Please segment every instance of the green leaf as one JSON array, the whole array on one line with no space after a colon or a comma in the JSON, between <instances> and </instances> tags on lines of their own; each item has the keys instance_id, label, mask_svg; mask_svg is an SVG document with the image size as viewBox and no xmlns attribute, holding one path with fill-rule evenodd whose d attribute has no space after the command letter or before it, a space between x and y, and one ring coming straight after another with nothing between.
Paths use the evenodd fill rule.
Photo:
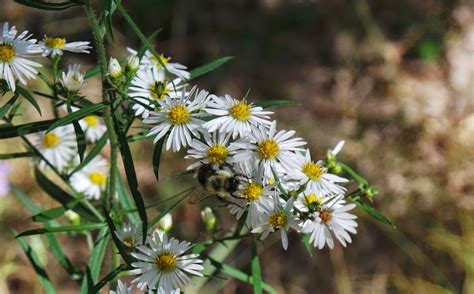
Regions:
<instances>
[{"instance_id":1,"label":"green leaf","mask_svg":"<svg viewBox=\"0 0 474 294\"><path fill-rule=\"evenodd\" d=\"M94 146L81 163L72 171L70 175L71 175L80 170L86 165L101 152L103 148L106 144L108 140L108 136L107 133L103 133L105 134L96 142Z\"/></svg>"},{"instance_id":2,"label":"green leaf","mask_svg":"<svg viewBox=\"0 0 474 294\"><path fill-rule=\"evenodd\" d=\"M20 87L22 86L17 86L16 92L28 100L38 112L41 116L41 111L40 107L33 96L32 92L26 88Z\"/></svg>"},{"instance_id":3,"label":"green leaf","mask_svg":"<svg viewBox=\"0 0 474 294\"><path fill-rule=\"evenodd\" d=\"M62 207L58 207L46 210L32 216L31 219L36 222L47 222L58 218L62 216L67 211L64 207L60 206Z\"/></svg>"},{"instance_id":4,"label":"green leaf","mask_svg":"<svg viewBox=\"0 0 474 294\"><path fill-rule=\"evenodd\" d=\"M163 137L155 144L155 148L154 148L152 164L153 164L153 170L156 178L159 182L159 169L161 156L163 143L165 138Z\"/></svg>"},{"instance_id":5,"label":"green leaf","mask_svg":"<svg viewBox=\"0 0 474 294\"><path fill-rule=\"evenodd\" d=\"M148 37L148 42L151 44L155 39L158 34L162 29L159 29L154 32ZM146 51L146 47L144 44L137 52L137 56L141 59L145 53Z\"/></svg>"},{"instance_id":6,"label":"green leaf","mask_svg":"<svg viewBox=\"0 0 474 294\"><path fill-rule=\"evenodd\" d=\"M255 103L256 106L259 106L265 109L267 108L276 107L280 107L293 106L297 104L293 101L281 99L282 100L272 100Z\"/></svg>"},{"instance_id":7,"label":"green leaf","mask_svg":"<svg viewBox=\"0 0 474 294\"><path fill-rule=\"evenodd\" d=\"M83 204L82 203L76 204L79 199L75 198L64 191L58 186L54 183L49 180L42 172L35 168L34 172L36 180L42 189L50 196L54 199L62 204L65 209L69 209L69 207L78 214L86 219L93 221L100 221L96 214Z\"/></svg>"},{"instance_id":8,"label":"green leaf","mask_svg":"<svg viewBox=\"0 0 474 294\"><path fill-rule=\"evenodd\" d=\"M85 107L77 111L73 112L53 123L47 130L47 132L49 132L58 127L66 125L73 122L81 119L91 114L104 108L105 106L104 104L100 103L98 104L93 104Z\"/></svg>"},{"instance_id":9,"label":"green leaf","mask_svg":"<svg viewBox=\"0 0 474 294\"><path fill-rule=\"evenodd\" d=\"M140 220L139 216L137 212L135 212L136 208L133 201L132 202L132 197L127 190L121 178L119 171L118 170L116 171L117 175L116 177L117 181L117 191L119 199L120 205L126 210L130 210L134 212L127 213L127 215L129 219L133 224L138 226L140 224Z\"/></svg>"},{"instance_id":10,"label":"green leaf","mask_svg":"<svg viewBox=\"0 0 474 294\"><path fill-rule=\"evenodd\" d=\"M131 256L127 250L127 249L118 237L117 238L116 232L117 230L108 212L104 206L104 214L106 219L110 234L114 243L123 259L125 260L128 265L130 265L134 260Z\"/></svg>"},{"instance_id":11,"label":"green leaf","mask_svg":"<svg viewBox=\"0 0 474 294\"><path fill-rule=\"evenodd\" d=\"M41 263L40 260L35 252L28 244L25 239L16 239L23 251L24 251L37 274L39 280L46 294L55 293L56 292L44 267ZM13 234L15 235L18 233L12 229Z\"/></svg>"},{"instance_id":12,"label":"green leaf","mask_svg":"<svg viewBox=\"0 0 474 294\"><path fill-rule=\"evenodd\" d=\"M119 146L121 153L126 175L128 180L129 186L142 223L143 242L145 240L147 232L148 222L147 215L144 202L141 194L138 189L138 182L135 170L132 156L127 140L126 135L123 130L120 126L118 121L114 115L114 122L115 130L118 136Z\"/></svg>"},{"instance_id":13,"label":"green leaf","mask_svg":"<svg viewBox=\"0 0 474 294\"><path fill-rule=\"evenodd\" d=\"M395 229L396 228L394 224L386 217L381 213L375 209L362 203L358 201L356 201L355 204L361 209L379 221L390 226Z\"/></svg>"},{"instance_id":14,"label":"green leaf","mask_svg":"<svg viewBox=\"0 0 474 294\"><path fill-rule=\"evenodd\" d=\"M234 278L247 283L251 284L255 283L253 281L253 277L252 277L237 269L233 267L226 264L221 263L214 259L210 257L207 257L211 264L223 273L224 273ZM274 289L269 285L263 282L262 283L262 289L272 294L277 294L276 290Z\"/></svg>"},{"instance_id":15,"label":"green leaf","mask_svg":"<svg viewBox=\"0 0 474 294\"><path fill-rule=\"evenodd\" d=\"M311 258L313 255L313 249L310 242L309 243L310 235L311 234L303 234L302 240L305 248Z\"/></svg>"},{"instance_id":16,"label":"green leaf","mask_svg":"<svg viewBox=\"0 0 474 294\"><path fill-rule=\"evenodd\" d=\"M30 230L23 232L18 235L15 236L15 238L19 238L27 236L36 235L40 235L50 233L61 233L78 232L89 231L99 229L104 227L107 225L104 223L95 223L91 224L87 224L71 226L67 226L42 228Z\"/></svg>"},{"instance_id":17,"label":"green leaf","mask_svg":"<svg viewBox=\"0 0 474 294\"><path fill-rule=\"evenodd\" d=\"M84 79L86 80L91 78L100 74L100 67L101 66L97 65L86 71L86 73L84 75Z\"/></svg>"},{"instance_id":18,"label":"green leaf","mask_svg":"<svg viewBox=\"0 0 474 294\"><path fill-rule=\"evenodd\" d=\"M235 57L229 56L227 57L223 57L215 60L204 65L198 67L190 71L190 79L193 79L214 70L224 64L230 60L234 58Z\"/></svg>"},{"instance_id":19,"label":"green leaf","mask_svg":"<svg viewBox=\"0 0 474 294\"><path fill-rule=\"evenodd\" d=\"M251 267L252 271L253 289L255 294L261 294L262 292L262 280L260 264L259 258L257 250L257 244L255 240L253 240L252 245L252 254Z\"/></svg>"},{"instance_id":20,"label":"green leaf","mask_svg":"<svg viewBox=\"0 0 474 294\"><path fill-rule=\"evenodd\" d=\"M84 154L86 149L86 143L84 131L82 129L80 125L76 120L75 122L74 120L73 125L75 132L78 150L78 151L80 162L82 162L84 158Z\"/></svg>"},{"instance_id":21,"label":"green leaf","mask_svg":"<svg viewBox=\"0 0 474 294\"><path fill-rule=\"evenodd\" d=\"M122 264L119 266L113 271L108 274L96 284L95 283L93 290L92 289L91 293L99 293L102 288L108 283L114 279L119 274L127 269L126 265L124 264Z\"/></svg>"},{"instance_id":22,"label":"green leaf","mask_svg":"<svg viewBox=\"0 0 474 294\"><path fill-rule=\"evenodd\" d=\"M5 115L10 109L16 101L17 100L19 96L18 95L14 95L13 97L0 108L0 118L3 118Z\"/></svg>"},{"instance_id":23,"label":"green leaf","mask_svg":"<svg viewBox=\"0 0 474 294\"><path fill-rule=\"evenodd\" d=\"M180 204L183 200L187 198L192 191L194 191L194 189L188 193L178 200L165 210L160 212L160 214L148 223L148 228L151 228L163 218L166 214L170 212Z\"/></svg>"},{"instance_id":24,"label":"green leaf","mask_svg":"<svg viewBox=\"0 0 474 294\"><path fill-rule=\"evenodd\" d=\"M347 165L343 163L339 162L336 163L341 166L342 169L346 172L353 178L358 182L360 183L368 186L368 181L364 178Z\"/></svg>"},{"instance_id":25,"label":"green leaf","mask_svg":"<svg viewBox=\"0 0 474 294\"><path fill-rule=\"evenodd\" d=\"M74 1L68 1L57 3L47 2L40 0L15 0L15 3L16 2L23 5L35 8L45 10L64 10L71 7L78 6L82 6L82 4L78 2Z\"/></svg>"},{"instance_id":26,"label":"green leaf","mask_svg":"<svg viewBox=\"0 0 474 294\"><path fill-rule=\"evenodd\" d=\"M81 294L96 293L93 290L95 283L99 276L106 250L110 237L108 234L108 230L105 228L99 233L98 237L98 241L91 253L87 265L86 276L83 280L80 291Z\"/></svg>"},{"instance_id":27,"label":"green leaf","mask_svg":"<svg viewBox=\"0 0 474 294\"><path fill-rule=\"evenodd\" d=\"M31 157L35 154L31 152L20 152L18 153L0 154L0 160L11 159L18 158Z\"/></svg>"},{"instance_id":28,"label":"green leaf","mask_svg":"<svg viewBox=\"0 0 474 294\"><path fill-rule=\"evenodd\" d=\"M8 125L4 125L0 126L0 139L4 139L22 136L46 130L52 124L58 120L56 118L51 120L47 120L13 126Z\"/></svg>"},{"instance_id":29,"label":"green leaf","mask_svg":"<svg viewBox=\"0 0 474 294\"><path fill-rule=\"evenodd\" d=\"M76 268L65 254L62 249L56 237L52 234L46 234L46 237L52 250L53 255L56 259L70 275L73 280L80 280L82 276L82 272L77 268ZM20 190L13 185L12 190L16 195L22 204L31 212L36 214L41 212L41 209L33 203L29 197ZM54 221L49 222L44 224L45 228L53 225L58 227L58 223Z\"/></svg>"}]
</instances>

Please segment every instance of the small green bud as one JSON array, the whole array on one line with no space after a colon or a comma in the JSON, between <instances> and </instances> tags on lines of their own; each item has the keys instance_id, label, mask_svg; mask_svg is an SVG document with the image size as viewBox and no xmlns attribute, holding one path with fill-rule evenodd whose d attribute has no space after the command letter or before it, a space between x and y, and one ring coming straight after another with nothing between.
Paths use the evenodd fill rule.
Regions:
<instances>
[{"instance_id":1,"label":"small green bud","mask_svg":"<svg viewBox=\"0 0 474 294\"><path fill-rule=\"evenodd\" d=\"M173 223L172 219L172 215L169 213L164 216L164 217L160 219L159 224L159 228L166 233L170 231L172 227Z\"/></svg>"},{"instance_id":2,"label":"small green bud","mask_svg":"<svg viewBox=\"0 0 474 294\"><path fill-rule=\"evenodd\" d=\"M69 220L72 225L80 225L81 220L80 219L80 215L75 212L71 210L67 210L65 213L66 218Z\"/></svg>"},{"instance_id":3,"label":"small green bud","mask_svg":"<svg viewBox=\"0 0 474 294\"><path fill-rule=\"evenodd\" d=\"M111 58L109 62L108 72L110 77L114 80L115 80L119 79L122 75L123 72L121 67L117 59L113 58Z\"/></svg>"},{"instance_id":4,"label":"small green bud","mask_svg":"<svg viewBox=\"0 0 474 294\"><path fill-rule=\"evenodd\" d=\"M210 231L214 231L216 226L216 218L211 208L207 207L205 207L201 212L201 216L204 224L205 224L207 230Z\"/></svg>"},{"instance_id":5,"label":"small green bud","mask_svg":"<svg viewBox=\"0 0 474 294\"><path fill-rule=\"evenodd\" d=\"M134 73L135 72L138 70L140 61L138 57L135 55L132 54L128 56L126 60L126 65L125 69L127 73L132 72Z\"/></svg>"}]
</instances>

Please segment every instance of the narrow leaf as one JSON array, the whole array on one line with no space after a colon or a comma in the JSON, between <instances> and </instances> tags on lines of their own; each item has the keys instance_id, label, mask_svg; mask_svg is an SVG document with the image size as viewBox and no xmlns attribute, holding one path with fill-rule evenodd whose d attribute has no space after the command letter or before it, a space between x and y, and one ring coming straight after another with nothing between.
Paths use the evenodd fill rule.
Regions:
<instances>
[{"instance_id":1,"label":"narrow leaf","mask_svg":"<svg viewBox=\"0 0 474 294\"><path fill-rule=\"evenodd\" d=\"M64 214L67 210L64 207L60 206L62 207L58 207L46 210L32 216L31 219L36 222L47 222L58 218L64 215Z\"/></svg>"},{"instance_id":2,"label":"narrow leaf","mask_svg":"<svg viewBox=\"0 0 474 294\"><path fill-rule=\"evenodd\" d=\"M17 238L34 235L40 235L50 233L61 233L78 232L89 231L98 229L102 228L106 226L106 224L102 223L96 223L92 224L87 224L71 226L67 226L43 228L36 229L30 230L23 232L16 236L16 238Z\"/></svg>"},{"instance_id":3,"label":"narrow leaf","mask_svg":"<svg viewBox=\"0 0 474 294\"><path fill-rule=\"evenodd\" d=\"M210 257L207 257L211 264L223 273L224 273L234 278L247 283L252 284L253 284L253 277L252 277L237 269L233 267L226 264L221 263L214 259ZM277 294L276 290L274 289L269 285L263 282L262 283L262 289L272 294Z\"/></svg>"},{"instance_id":4,"label":"narrow leaf","mask_svg":"<svg viewBox=\"0 0 474 294\"><path fill-rule=\"evenodd\" d=\"M268 101L264 101L256 103L254 104L257 106L259 106L265 109L267 108L276 107L281 107L292 106L296 105L296 103L292 101L288 100L270 100Z\"/></svg>"},{"instance_id":5,"label":"narrow leaf","mask_svg":"<svg viewBox=\"0 0 474 294\"><path fill-rule=\"evenodd\" d=\"M215 60L204 65L198 67L190 71L190 79L193 79L212 71L234 58L235 57L229 56L227 57L223 57Z\"/></svg>"},{"instance_id":6,"label":"narrow leaf","mask_svg":"<svg viewBox=\"0 0 474 294\"><path fill-rule=\"evenodd\" d=\"M98 241L91 253L88 262L87 267L86 276L83 280L80 291L81 294L96 293L93 290L95 283L99 276L106 250L110 237L108 234L108 230L105 228L99 233L98 237Z\"/></svg>"},{"instance_id":7,"label":"narrow leaf","mask_svg":"<svg viewBox=\"0 0 474 294\"><path fill-rule=\"evenodd\" d=\"M153 170L156 178L159 182L159 169L161 156L163 143L165 138L163 137L155 144L155 148L154 148L152 164L153 164Z\"/></svg>"},{"instance_id":8,"label":"narrow leaf","mask_svg":"<svg viewBox=\"0 0 474 294\"><path fill-rule=\"evenodd\" d=\"M84 158L84 154L86 149L86 143L84 131L82 129L80 125L76 120L75 122L74 120L73 125L75 132L78 150L80 162L82 162Z\"/></svg>"},{"instance_id":9,"label":"narrow leaf","mask_svg":"<svg viewBox=\"0 0 474 294\"><path fill-rule=\"evenodd\" d=\"M95 284L93 289L91 293L99 293L102 288L108 283L114 279L119 274L127 269L126 265L124 264L122 264L119 266L114 270L108 274L96 284Z\"/></svg>"},{"instance_id":10,"label":"narrow leaf","mask_svg":"<svg viewBox=\"0 0 474 294\"><path fill-rule=\"evenodd\" d=\"M356 205L361 209L379 221L390 226L395 229L396 228L394 224L386 217L381 213L375 209L362 203L358 201L355 201Z\"/></svg>"},{"instance_id":11,"label":"narrow leaf","mask_svg":"<svg viewBox=\"0 0 474 294\"><path fill-rule=\"evenodd\" d=\"M101 152L103 148L106 144L108 140L108 136L107 133L103 133L105 134L96 142L94 146L81 163L72 171L70 175L71 175L80 170L86 165Z\"/></svg>"},{"instance_id":12,"label":"narrow leaf","mask_svg":"<svg viewBox=\"0 0 474 294\"><path fill-rule=\"evenodd\" d=\"M110 234L114 243L123 259L125 260L128 265L130 265L134 260L131 256L127 250L127 249L118 237L117 238L116 232L116 228L108 212L104 206L104 214L106 219Z\"/></svg>"},{"instance_id":13,"label":"narrow leaf","mask_svg":"<svg viewBox=\"0 0 474 294\"><path fill-rule=\"evenodd\" d=\"M118 133L119 148L121 152L123 162L130 189L142 223L143 241L145 241L146 236L147 232L148 222L147 215L144 202L141 194L138 189L138 182L136 174L132 156L127 140L126 135L123 130L120 126L116 118L114 116L114 124L117 135Z\"/></svg>"},{"instance_id":14,"label":"narrow leaf","mask_svg":"<svg viewBox=\"0 0 474 294\"><path fill-rule=\"evenodd\" d=\"M84 79L86 80L98 75L99 73L100 75L100 69L99 65L97 65L86 71L86 73L84 75Z\"/></svg>"},{"instance_id":15,"label":"narrow leaf","mask_svg":"<svg viewBox=\"0 0 474 294\"><path fill-rule=\"evenodd\" d=\"M25 239L16 239L23 251L24 251L37 274L38 278L39 279L44 290L48 294L56 292L44 267L41 263L39 258L35 252L28 244ZM18 233L16 231L12 230L15 235Z\"/></svg>"},{"instance_id":16,"label":"narrow leaf","mask_svg":"<svg viewBox=\"0 0 474 294\"><path fill-rule=\"evenodd\" d=\"M310 236L310 234L303 234L302 240L305 248L309 255L310 256L312 257L313 255L313 249L311 243L309 242Z\"/></svg>"},{"instance_id":17,"label":"narrow leaf","mask_svg":"<svg viewBox=\"0 0 474 294\"><path fill-rule=\"evenodd\" d=\"M140 218L137 212L135 212L136 210L136 206L135 206L133 201L132 200L133 198L128 191L125 186L117 169L117 177L116 175L117 183L117 191L119 199L120 205L126 210L132 211L128 213L127 214L127 215L130 221L135 225L139 225L140 223Z\"/></svg>"},{"instance_id":18,"label":"narrow leaf","mask_svg":"<svg viewBox=\"0 0 474 294\"><path fill-rule=\"evenodd\" d=\"M49 132L56 128L60 126L63 126L73 122L81 119L91 114L104 108L105 106L104 104L100 103L98 104L93 104L85 107L77 111L71 113L55 122L48 128L47 132Z\"/></svg>"},{"instance_id":19,"label":"narrow leaf","mask_svg":"<svg viewBox=\"0 0 474 294\"><path fill-rule=\"evenodd\" d=\"M252 257L251 266L252 270L253 288L255 294L261 294L262 292L262 280L260 264L259 258L257 250L257 245L255 239L252 243Z\"/></svg>"},{"instance_id":20,"label":"narrow leaf","mask_svg":"<svg viewBox=\"0 0 474 294\"><path fill-rule=\"evenodd\" d=\"M13 97L0 108L0 118L3 118L5 115L10 109L16 101L17 100L19 96L18 95L14 95Z\"/></svg>"},{"instance_id":21,"label":"narrow leaf","mask_svg":"<svg viewBox=\"0 0 474 294\"><path fill-rule=\"evenodd\" d=\"M43 10L63 10L72 7L76 6L80 6L83 5L77 2L68 1L57 3L47 2L39 0L16 0L14 1L18 3L27 6Z\"/></svg>"},{"instance_id":22,"label":"narrow leaf","mask_svg":"<svg viewBox=\"0 0 474 294\"><path fill-rule=\"evenodd\" d=\"M42 172L35 168L34 174L37 181L41 188L50 196L54 199L59 202L67 209L70 207L77 213L86 219L93 221L100 221L96 215L87 207L81 203L75 205L78 199L70 195L64 191L58 186L49 180Z\"/></svg>"},{"instance_id":23,"label":"narrow leaf","mask_svg":"<svg viewBox=\"0 0 474 294\"><path fill-rule=\"evenodd\" d=\"M31 152L20 152L18 153L0 154L0 160L10 159L21 158L27 157L31 157L35 154Z\"/></svg>"},{"instance_id":24,"label":"narrow leaf","mask_svg":"<svg viewBox=\"0 0 474 294\"><path fill-rule=\"evenodd\" d=\"M340 165L342 169L346 172L353 178L358 182L365 185L368 185L368 183L366 179L361 176L351 168L347 165L343 163L339 162L338 161L338 165Z\"/></svg>"},{"instance_id":25,"label":"narrow leaf","mask_svg":"<svg viewBox=\"0 0 474 294\"><path fill-rule=\"evenodd\" d=\"M16 92L28 100L38 112L41 116L41 110L39 105L36 101L31 92L31 91L26 88L19 86L17 86Z\"/></svg>"},{"instance_id":26,"label":"narrow leaf","mask_svg":"<svg viewBox=\"0 0 474 294\"><path fill-rule=\"evenodd\" d=\"M56 118L51 120L47 120L30 123L15 126L7 125L0 126L0 139L4 139L22 136L46 130L55 122L58 120Z\"/></svg>"}]
</instances>

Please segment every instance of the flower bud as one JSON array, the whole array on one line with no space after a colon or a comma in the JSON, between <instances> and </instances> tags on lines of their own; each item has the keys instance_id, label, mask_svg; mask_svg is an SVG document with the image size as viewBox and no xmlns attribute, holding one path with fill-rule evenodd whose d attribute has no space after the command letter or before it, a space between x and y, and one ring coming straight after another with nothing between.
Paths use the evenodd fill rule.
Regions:
<instances>
[{"instance_id":1,"label":"flower bud","mask_svg":"<svg viewBox=\"0 0 474 294\"><path fill-rule=\"evenodd\" d=\"M126 60L126 71L129 72L135 72L137 69L138 71L140 61L138 57L135 55L132 54L128 56Z\"/></svg>"},{"instance_id":2,"label":"flower bud","mask_svg":"<svg viewBox=\"0 0 474 294\"><path fill-rule=\"evenodd\" d=\"M215 229L216 225L216 218L211 208L207 207L205 207L201 212L201 214L202 220L205 225L207 230L209 231L213 231Z\"/></svg>"},{"instance_id":3,"label":"flower bud","mask_svg":"<svg viewBox=\"0 0 474 294\"><path fill-rule=\"evenodd\" d=\"M172 215L169 213L167 213L164 217L160 219L159 224L159 228L166 233L170 231L172 227L173 223L172 222Z\"/></svg>"},{"instance_id":4,"label":"flower bud","mask_svg":"<svg viewBox=\"0 0 474 294\"><path fill-rule=\"evenodd\" d=\"M111 58L109 62L108 72L110 77L113 79L117 79L121 77L122 73L122 69L117 59L113 58Z\"/></svg>"},{"instance_id":5,"label":"flower bud","mask_svg":"<svg viewBox=\"0 0 474 294\"><path fill-rule=\"evenodd\" d=\"M75 212L71 210L67 210L65 213L66 218L69 220L72 225L79 225L80 223L80 215Z\"/></svg>"}]
</instances>

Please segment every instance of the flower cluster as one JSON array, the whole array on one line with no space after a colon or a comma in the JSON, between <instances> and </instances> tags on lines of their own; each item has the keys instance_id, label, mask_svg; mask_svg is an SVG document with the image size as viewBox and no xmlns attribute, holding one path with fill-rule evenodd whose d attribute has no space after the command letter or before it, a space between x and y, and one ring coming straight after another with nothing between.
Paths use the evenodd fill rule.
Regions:
<instances>
[{"instance_id":1,"label":"flower cluster","mask_svg":"<svg viewBox=\"0 0 474 294\"><path fill-rule=\"evenodd\" d=\"M27 31L17 35L17 30L6 23L0 36L0 77L11 91L17 91L17 80L23 84L37 77L37 68L43 65L29 59L36 56L49 58L53 66L53 80L42 77L51 88L54 96L43 94L53 100L53 112L57 120L65 116L67 123L29 135L24 140L35 155L35 164L41 169L51 169L63 179L78 201L86 200L88 209L99 203L117 202L117 199L104 199L104 195L114 198L114 190L117 184L110 175L119 176L116 164L100 152L113 133L120 132L120 144L128 143L127 131L137 121L144 123L138 127L146 130L140 136L153 138L154 143L163 144L166 150L186 151L185 159L192 160L186 170L194 171L197 181L206 192L225 204L230 214L245 224L248 231L263 240L274 233L280 236L283 248L287 250L289 243L288 233L294 232L303 236L316 248L334 247L335 239L345 246L352 241L351 234L357 234L356 216L350 212L356 206L347 195L348 178L340 177L336 157L345 143L340 142L320 160L313 159L305 141L292 130L280 130L270 115L274 113L251 101L247 96L237 99L227 94L217 95L191 85L191 74L183 64L170 62L171 58L128 48L129 55L123 60L111 58L106 72L106 62L102 63L104 92L111 99L99 105L87 100L81 93L90 72L83 72L78 64L70 64L65 71L57 67L64 52L89 53L89 42L68 42L63 37L46 37L38 43ZM179 293L191 280L190 275L202 276L203 262L197 254L187 253L193 245L167 236L171 223L170 216L164 216L159 230L151 234L144 227L114 219L122 228L114 232L114 241L119 240L132 261L125 258L132 269L128 274L137 276L132 282L141 290L160 293ZM207 229L211 232L217 231L217 221L209 207L201 212ZM65 215L74 224L80 223L80 217L72 208ZM132 289L119 281L116 293L131 293ZM7 176L8 170L0 161L0 181ZM0 185L0 197L10 188L3 181ZM108 120L102 118L104 107L111 113ZM129 213L119 210L111 216L122 216ZM87 112L89 106L101 106ZM142 223L147 221L145 213Z\"/></svg>"}]
</instances>

